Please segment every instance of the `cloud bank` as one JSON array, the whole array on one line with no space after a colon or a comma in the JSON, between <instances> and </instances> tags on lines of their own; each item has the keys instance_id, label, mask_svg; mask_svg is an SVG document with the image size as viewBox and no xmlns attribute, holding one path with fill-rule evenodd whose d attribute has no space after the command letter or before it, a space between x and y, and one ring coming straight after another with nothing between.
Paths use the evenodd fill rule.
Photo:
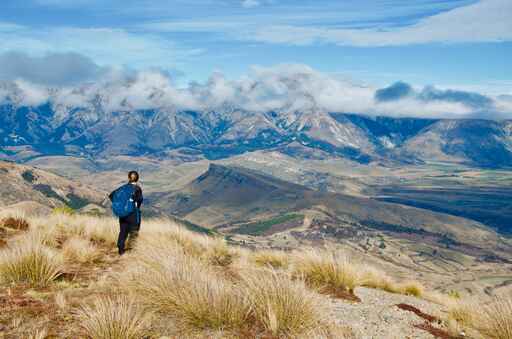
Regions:
<instances>
[{"instance_id":1,"label":"cloud bank","mask_svg":"<svg viewBox=\"0 0 512 339\"><path fill-rule=\"evenodd\" d=\"M237 79L229 79L219 72L213 73L206 82L193 82L185 87L176 86L169 74L158 70L128 71L121 69L103 69L76 55L65 54L48 56L42 59L22 57L22 63L39 63L46 59L52 64L62 60L69 64L69 71L76 68L81 71L69 78L62 72L50 74L38 66L29 71L15 67L2 77L6 80L0 84L0 102L10 101L18 105L38 105L49 102L63 111L69 111L73 108L95 109L99 106L106 112L149 109L184 110L222 110L241 109L254 112L266 112L275 110L302 111L350 112L373 115L458 118L481 116L490 117L512 117L512 102L506 97L490 97L478 93L432 87L416 88L404 82L398 82L384 88L360 85L319 72L305 65L288 64L271 67L253 67L248 74ZM12 63L13 55L0 57L0 70L3 62Z\"/></svg>"},{"instance_id":2,"label":"cloud bank","mask_svg":"<svg viewBox=\"0 0 512 339\"><path fill-rule=\"evenodd\" d=\"M12 81L20 79L38 84L52 85L53 86L71 85L98 78L101 74L105 72L105 68L101 67L94 63L91 59L76 53L57 53L51 54L41 57L33 57L23 53L17 52L8 52L0 55L0 80L5 80Z\"/></svg>"},{"instance_id":3,"label":"cloud bank","mask_svg":"<svg viewBox=\"0 0 512 339\"><path fill-rule=\"evenodd\" d=\"M482 110L494 110L494 100L487 96L474 92L449 89L444 90L431 86L426 86L420 91L416 91L410 84L399 81L387 87L376 90L375 95L375 100L378 102L391 102L403 99L408 98L427 103L437 102L458 103L462 104L470 108Z\"/></svg>"}]
</instances>

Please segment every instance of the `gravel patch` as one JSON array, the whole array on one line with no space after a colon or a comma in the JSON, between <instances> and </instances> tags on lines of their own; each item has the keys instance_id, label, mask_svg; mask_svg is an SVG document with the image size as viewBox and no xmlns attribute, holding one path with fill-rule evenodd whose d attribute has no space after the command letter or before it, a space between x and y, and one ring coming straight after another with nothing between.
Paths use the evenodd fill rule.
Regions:
<instances>
[{"instance_id":1,"label":"gravel patch","mask_svg":"<svg viewBox=\"0 0 512 339\"><path fill-rule=\"evenodd\" d=\"M352 303L337 299L331 299L334 307L333 317L336 322L341 325L350 327L358 339L429 339L436 338L431 334L413 325L425 324L425 320L412 312L401 309L395 305L402 304L412 305L426 314L437 316L441 313L440 306L418 298L385 292L380 290L365 288L357 288L355 294L361 299L361 303Z\"/></svg>"}]
</instances>

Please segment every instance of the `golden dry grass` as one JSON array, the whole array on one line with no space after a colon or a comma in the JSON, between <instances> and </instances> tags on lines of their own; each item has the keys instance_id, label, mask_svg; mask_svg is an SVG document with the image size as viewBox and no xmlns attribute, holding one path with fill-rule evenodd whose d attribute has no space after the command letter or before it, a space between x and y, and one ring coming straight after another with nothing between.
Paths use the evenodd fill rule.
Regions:
<instances>
[{"instance_id":1,"label":"golden dry grass","mask_svg":"<svg viewBox=\"0 0 512 339\"><path fill-rule=\"evenodd\" d=\"M381 270L371 267L360 267L359 271L360 273L360 282L361 286L383 290L391 293L395 293L415 296L416 297L422 297L425 292L424 286L419 282L415 280L410 280L403 282L398 282L396 281Z\"/></svg>"},{"instance_id":2,"label":"golden dry grass","mask_svg":"<svg viewBox=\"0 0 512 339\"><path fill-rule=\"evenodd\" d=\"M26 243L19 243L0 252L0 278L3 282L18 283L27 283L34 286L46 286L56 279L59 275L62 269L60 257L54 252L37 242L28 242Z\"/></svg>"},{"instance_id":3,"label":"golden dry grass","mask_svg":"<svg viewBox=\"0 0 512 339\"><path fill-rule=\"evenodd\" d=\"M483 338L490 339L508 339L512 338L512 298L508 295L502 295L496 296L488 300L476 297L467 299L468 300L451 298L444 300L445 304L448 308L448 312L447 321L454 332L463 329L474 331Z\"/></svg>"},{"instance_id":4,"label":"golden dry grass","mask_svg":"<svg viewBox=\"0 0 512 339\"><path fill-rule=\"evenodd\" d=\"M313 287L322 292L337 294L339 292L346 292L353 293L354 289L361 284L361 269L355 264L351 262L349 258L342 253L335 251L310 249L305 251L292 253L292 272L294 276L305 280L308 285Z\"/></svg>"},{"instance_id":5,"label":"golden dry grass","mask_svg":"<svg viewBox=\"0 0 512 339\"><path fill-rule=\"evenodd\" d=\"M191 331L199 329L228 330L240 328L246 323L250 307L246 297L239 290L224 280L205 263L186 254L182 249L172 246L165 248L144 247L140 246L136 261L137 265L122 275L121 279L129 290L137 294L141 300L152 308L174 319L184 331Z\"/></svg>"},{"instance_id":6,"label":"golden dry grass","mask_svg":"<svg viewBox=\"0 0 512 339\"><path fill-rule=\"evenodd\" d=\"M329 314L328 304L317 295L307 289L303 281L297 280L293 281L288 275L269 270L251 270L242 274L244 294L250 298L255 320L263 327L266 332L276 337L286 337L293 338L312 333L326 325L325 317Z\"/></svg>"},{"instance_id":7,"label":"golden dry grass","mask_svg":"<svg viewBox=\"0 0 512 339\"><path fill-rule=\"evenodd\" d=\"M487 338L492 339L508 339L512 338L512 298L509 296L502 296L500 297L496 297L489 303L480 308L479 317L476 326L477 330Z\"/></svg>"},{"instance_id":8,"label":"golden dry grass","mask_svg":"<svg viewBox=\"0 0 512 339\"><path fill-rule=\"evenodd\" d=\"M97 247L88 240L81 238L77 236L73 236L65 241L62 247L62 253L63 257L67 262L71 263L75 262L82 263L92 263L96 262L102 258L102 254Z\"/></svg>"},{"instance_id":9,"label":"golden dry grass","mask_svg":"<svg viewBox=\"0 0 512 339\"><path fill-rule=\"evenodd\" d=\"M115 338L148 335L148 329L144 313L152 314L157 322L172 323L177 333L155 332L162 335L185 337L207 337L324 338L351 338L351 329L336 327L329 317L331 312L329 299L316 292L335 294L339 291L354 293L357 286L364 286L417 296L424 295L423 286L416 282L396 282L381 271L368 268L351 260L343 253L332 249L308 250L290 253L273 250L250 250L229 246L224 239L194 233L167 219L145 220L142 231L134 248L121 258L108 251L108 247L114 248L118 232L117 220L76 214L70 215L57 213L44 218L34 217L27 218L30 229L11 237L7 248L0 252L0 270L6 282L26 282L40 286L47 285L56 278L64 265L73 266L74 272L88 271L89 276L60 281L51 287L55 290L50 300L61 313L75 309L77 316L72 324L93 338ZM77 307L76 298L80 294L89 296L92 292L92 302ZM121 300L117 296L118 291L127 296ZM98 277L91 274L99 270ZM80 291L82 283L87 287Z\"/></svg>"},{"instance_id":10,"label":"golden dry grass","mask_svg":"<svg viewBox=\"0 0 512 339\"><path fill-rule=\"evenodd\" d=\"M258 250L260 251L255 251L251 253L251 259L256 265L264 267L270 267L276 269L287 269L289 264L289 254L282 251L274 250Z\"/></svg>"},{"instance_id":11,"label":"golden dry grass","mask_svg":"<svg viewBox=\"0 0 512 339\"><path fill-rule=\"evenodd\" d=\"M126 297L109 297L96 299L92 305L86 304L81 305L75 312L80 324L80 326L88 337L96 339L139 339L147 336L150 323L150 314L132 301L134 300Z\"/></svg>"}]
</instances>

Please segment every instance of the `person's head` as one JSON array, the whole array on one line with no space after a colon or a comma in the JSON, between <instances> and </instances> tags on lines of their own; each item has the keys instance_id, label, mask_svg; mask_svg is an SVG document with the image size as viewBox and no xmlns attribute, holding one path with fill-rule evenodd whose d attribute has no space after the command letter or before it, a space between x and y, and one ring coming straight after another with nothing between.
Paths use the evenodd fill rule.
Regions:
<instances>
[{"instance_id":1,"label":"person's head","mask_svg":"<svg viewBox=\"0 0 512 339\"><path fill-rule=\"evenodd\" d=\"M139 175L137 171L130 171L128 174L128 178L130 183L134 183L138 182L139 178Z\"/></svg>"}]
</instances>

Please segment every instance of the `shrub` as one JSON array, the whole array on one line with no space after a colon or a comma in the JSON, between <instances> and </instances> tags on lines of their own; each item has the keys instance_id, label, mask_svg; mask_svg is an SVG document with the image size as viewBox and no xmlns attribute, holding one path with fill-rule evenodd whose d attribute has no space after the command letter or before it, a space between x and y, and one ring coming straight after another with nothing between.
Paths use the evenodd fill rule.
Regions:
<instances>
[{"instance_id":1,"label":"shrub","mask_svg":"<svg viewBox=\"0 0 512 339\"><path fill-rule=\"evenodd\" d=\"M287 337L291 338L312 333L319 330L325 326L324 318L329 312L328 308L317 295L307 289L303 281L299 280L294 281L287 275L278 273L272 270L254 270L243 273L242 278L244 292L250 299L256 321L264 328L267 333L275 337Z\"/></svg>"},{"instance_id":2,"label":"shrub","mask_svg":"<svg viewBox=\"0 0 512 339\"><path fill-rule=\"evenodd\" d=\"M53 253L47 248L37 242L29 242L25 243L21 243L0 252L0 279L7 282L22 283L28 283L35 286L46 286L57 278L61 274L61 269L59 257Z\"/></svg>"},{"instance_id":3,"label":"shrub","mask_svg":"<svg viewBox=\"0 0 512 339\"><path fill-rule=\"evenodd\" d=\"M149 317L147 313L126 297L106 298L96 299L92 305L83 304L76 312L80 325L88 337L96 339L138 339L146 337L149 324Z\"/></svg>"}]
</instances>

